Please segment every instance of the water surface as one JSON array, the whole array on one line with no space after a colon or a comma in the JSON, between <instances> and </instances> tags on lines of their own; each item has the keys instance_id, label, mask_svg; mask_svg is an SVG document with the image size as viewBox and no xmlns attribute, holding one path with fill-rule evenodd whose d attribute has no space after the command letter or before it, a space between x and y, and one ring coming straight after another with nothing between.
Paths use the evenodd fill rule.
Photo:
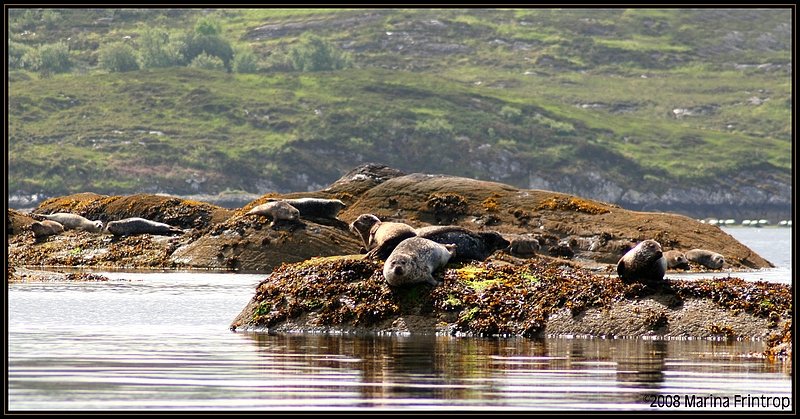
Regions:
<instances>
[{"instance_id":1,"label":"water surface","mask_svg":"<svg viewBox=\"0 0 800 419\"><path fill-rule=\"evenodd\" d=\"M680 341L605 339L484 339L441 336L377 336L367 337L312 335L277 336L228 331L229 324L248 302L263 274L107 272L110 282L72 283L25 283L8 285L8 410L234 410L238 411L333 410L601 410L782 410L773 406L734 405L736 400L787 401L792 389L790 363L762 360L763 342ZM696 405L702 399L729 401L729 407ZM667 396L680 401L680 406L666 405ZM775 264L781 258L759 251ZM774 248L790 248L778 239ZM651 407L651 400L660 400L660 407ZM792 278L785 275L778 279L788 283Z\"/></svg>"}]
</instances>

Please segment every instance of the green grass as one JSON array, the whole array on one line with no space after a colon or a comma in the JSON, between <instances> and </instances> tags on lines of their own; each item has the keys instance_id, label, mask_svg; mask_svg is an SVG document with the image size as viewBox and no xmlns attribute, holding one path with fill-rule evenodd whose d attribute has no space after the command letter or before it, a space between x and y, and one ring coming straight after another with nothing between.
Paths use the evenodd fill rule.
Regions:
<instances>
[{"instance_id":1,"label":"green grass","mask_svg":"<svg viewBox=\"0 0 800 419\"><path fill-rule=\"evenodd\" d=\"M39 11L10 21L10 38L30 46L71 37L76 71L47 78L21 70L10 71L8 132L10 191L55 195L86 190L107 193L132 193L155 184L159 190L177 194L197 192L186 179L205 178L201 191L213 193L232 188L256 193L267 186L290 190L328 184L361 161L376 161L408 170L486 178L498 177L473 159L494 159L498 150L510 151L517 163L551 176L589 164L623 188L657 189L673 180L713 183L720 174L759 164L786 178L791 170L791 79L784 70L735 69L735 63L788 63L791 57L784 25L790 22L785 11L646 9L467 9L407 9L371 11L360 9L233 9L212 11L230 42L251 47L267 66L260 74L242 74L175 68L109 74L94 67L97 46L130 34L135 39L148 25L187 31L204 12L198 9L109 11L66 9L44 21ZM352 54L356 68L334 72L294 73L273 66L309 25L311 30ZM273 38L250 42L246 35L258 27L288 23L298 26ZM529 173L508 173L499 180L525 187ZM676 118L673 109L712 109L706 114ZM97 19L114 15L111 25L96 24ZM773 36L760 44L753 42L761 32ZM731 31L743 32L742 41L732 38ZM298 172L308 177L306 185L297 180ZM474 150L488 144L486 155ZM753 106L753 96L765 102Z\"/></svg>"}]
</instances>

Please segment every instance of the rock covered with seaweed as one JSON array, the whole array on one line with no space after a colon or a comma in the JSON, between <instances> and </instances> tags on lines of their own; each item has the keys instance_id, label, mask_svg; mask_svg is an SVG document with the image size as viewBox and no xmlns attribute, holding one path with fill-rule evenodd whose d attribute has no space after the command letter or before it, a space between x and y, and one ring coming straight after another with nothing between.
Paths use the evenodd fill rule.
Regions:
<instances>
[{"instance_id":1,"label":"rock covered with seaweed","mask_svg":"<svg viewBox=\"0 0 800 419\"><path fill-rule=\"evenodd\" d=\"M300 263L282 265L257 286L255 295L231 325L232 329L276 332L342 332L363 333L418 332L476 336L514 336L537 337L556 335L619 337L654 337L782 340L792 321L792 290L787 285L745 281L735 278L694 281L669 280L660 285L626 284L615 276L597 275L563 260L541 257L518 264L490 261L451 265L443 274L443 283L437 287L426 284L403 287L390 287L381 275L382 263L356 256L311 259Z\"/></svg>"}]
</instances>

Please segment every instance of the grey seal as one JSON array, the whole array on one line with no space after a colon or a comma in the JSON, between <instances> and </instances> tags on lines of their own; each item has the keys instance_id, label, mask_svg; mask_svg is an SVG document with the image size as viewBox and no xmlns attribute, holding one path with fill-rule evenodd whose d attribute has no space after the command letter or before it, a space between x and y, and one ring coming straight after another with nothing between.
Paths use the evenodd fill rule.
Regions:
<instances>
[{"instance_id":1,"label":"grey seal","mask_svg":"<svg viewBox=\"0 0 800 419\"><path fill-rule=\"evenodd\" d=\"M248 211L245 215L257 215L268 216L272 219L270 226L274 226L278 223L285 221L297 221L300 215L299 210L285 201L270 201L257 206Z\"/></svg>"},{"instance_id":2,"label":"grey seal","mask_svg":"<svg viewBox=\"0 0 800 419\"><path fill-rule=\"evenodd\" d=\"M685 255L688 261L696 263L711 269L722 269L724 262L724 258L721 254L711 251L703 249L692 249L685 253Z\"/></svg>"},{"instance_id":3,"label":"grey seal","mask_svg":"<svg viewBox=\"0 0 800 419\"><path fill-rule=\"evenodd\" d=\"M632 282L637 280L640 282L657 282L662 281L667 267L667 262L663 255L661 246L656 240L644 240L631 249L621 257L617 265L617 271L620 278L625 282Z\"/></svg>"},{"instance_id":4,"label":"grey seal","mask_svg":"<svg viewBox=\"0 0 800 419\"><path fill-rule=\"evenodd\" d=\"M369 258L377 258L385 261L399 243L406 239L417 236L414 228L404 223L392 222L383 222L376 216L372 214L361 214L354 222L350 224L350 230L361 238L365 245L365 247L368 251L366 256Z\"/></svg>"},{"instance_id":5,"label":"grey seal","mask_svg":"<svg viewBox=\"0 0 800 419\"><path fill-rule=\"evenodd\" d=\"M678 250L670 250L663 253L663 255L667 262L667 269L679 269L686 270L690 269L689 262L684 253Z\"/></svg>"},{"instance_id":6,"label":"grey seal","mask_svg":"<svg viewBox=\"0 0 800 419\"><path fill-rule=\"evenodd\" d=\"M57 235L64 231L63 225L55 221L49 220L44 220L40 222L39 221L32 223L30 227L33 232L36 239L38 239L52 235Z\"/></svg>"},{"instance_id":7,"label":"grey seal","mask_svg":"<svg viewBox=\"0 0 800 419\"><path fill-rule=\"evenodd\" d=\"M272 202L282 201L287 203L299 211L299 216L306 217L326 219L336 219L340 211L346 207L346 204L340 200L336 199L310 198L299 198L295 199L268 199Z\"/></svg>"},{"instance_id":8,"label":"grey seal","mask_svg":"<svg viewBox=\"0 0 800 419\"><path fill-rule=\"evenodd\" d=\"M482 261L498 250L507 248L510 243L503 236L496 232L491 231L485 232L477 232L458 226L429 226L416 229L415 231L417 236L431 240L440 244L454 244L456 247L456 252L450 262L462 262L474 260L478 261Z\"/></svg>"},{"instance_id":9,"label":"grey seal","mask_svg":"<svg viewBox=\"0 0 800 419\"><path fill-rule=\"evenodd\" d=\"M102 221L96 220L93 221L79 215L70 213L56 213L52 214L34 214L33 217L42 217L42 218L60 223L65 229L76 229L83 230L94 233L98 233L102 231L103 227Z\"/></svg>"},{"instance_id":10,"label":"grey seal","mask_svg":"<svg viewBox=\"0 0 800 419\"><path fill-rule=\"evenodd\" d=\"M121 220L109 222L106 227L107 230L116 236L138 235L143 234L166 235L183 234L183 230L167 224L136 217L132 217Z\"/></svg>"},{"instance_id":11,"label":"grey seal","mask_svg":"<svg viewBox=\"0 0 800 419\"><path fill-rule=\"evenodd\" d=\"M445 266L456 252L456 245L443 245L421 237L413 237L402 241L391 253L384 265L383 274L389 285L399 286L425 282L437 287L438 283L433 277L433 272Z\"/></svg>"}]
</instances>

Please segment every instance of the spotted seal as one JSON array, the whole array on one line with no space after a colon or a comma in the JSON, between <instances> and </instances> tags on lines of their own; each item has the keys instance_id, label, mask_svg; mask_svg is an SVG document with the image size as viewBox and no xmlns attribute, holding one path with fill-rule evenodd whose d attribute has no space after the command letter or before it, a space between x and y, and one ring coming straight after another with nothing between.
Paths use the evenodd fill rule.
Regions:
<instances>
[{"instance_id":1,"label":"spotted seal","mask_svg":"<svg viewBox=\"0 0 800 419\"><path fill-rule=\"evenodd\" d=\"M82 230L94 233L100 233L103 229L103 225L102 221L96 220L93 221L79 215L70 213L65 213L44 214L33 214L34 217L41 217L47 220L55 221L62 225L64 229L75 229Z\"/></svg>"},{"instance_id":2,"label":"spotted seal","mask_svg":"<svg viewBox=\"0 0 800 419\"><path fill-rule=\"evenodd\" d=\"M685 253L686 258L688 261L696 263L711 269L722 269L724 262L724 258L721 254L711 251L703 249L692 249Z\"/></svg>"},{"instance_id":3,"label":"spotted seal","mask_svg":"<svg viewBox=\"0 0 800 419\"><path fill-rule=\"evenodd\" d=\"M621 257L617 265L617 272L620 278L625 282L657 282L662 281L667 267L667 262L663 255L661 246L656 240L644 240L631 249Z\"/></svg>"},{"instance_id":4,"label":"spotted seal","mask_svg":"<svg viewBox=\"0 0 800 419\"><path fill-rule=\"evenodd\" d=\"M361 238L367 250L367 257L385 260L392 252L399 243L406 239L417 236L414 228L404 223L392 222L383 222L376 216L372 214L363 214L350 224L350 230Z\"/></svg>"},{"instance_id":5,"label":"spotted seal","mask_svg":"<svg viewBox=\"0 0 800 419\"><path fill-rule=\"evenodd\" d=\"M426 282L437 287L438 283L433 277L433 272L445 266L456 252L456 245L445 245L420 237L413 237L404 240L394 248L384 265L383 274L389 285L398 286Z\"/></svg>"},{"instance_id":6,"label":"spotted seal","mask_svg":"<svg viewBox=\"0 0 800 419\"><path fill-rule=\"evenodd\" d=\"M417 236L431 240L440 244L454 244L456 247L456 252L450 262L462 262L474 260L478 261L482 261L498 250L507 248L511 243L498 233L490 231L486 232L477 232L458 226L429 226L416 229L415 231Z\"/></svg>"},{"instance_id":7,"label":"spotted seal","mask_svg":"<svg viewBox=\"0 0 800 419\"><path fill-rule=\"evenodd\" d=\"M663 255L667 262L667 269L679 269L686 270L690 269L689 262L684 253L678 250L670 250L663 253Z\"/></svg>"},{"instance_id":8,"label":"spotted seal","mask_svg":"<svg viewBox=\"0 0 800 419\"><path fill-rule=\"evenodd\" d=\"M51 235L55 235L59 234L64 231L63 225L55 221L49 220L44 220L32 223L30 227L34 234L34 237L37 239L43 238Z\"/></svg>"},{"instance_id":9,"label":"spotted seal","mask_svg":"<svg viewBox=\"0 0 800 419\"><path fill-rule=\"evenodd\" d=\"M270 226L274 226L278 223L289 221L297 221L300 215L299 210L290 204L284 201L270 201L252 208L244 215L257 215L268 216L272 219Z\"/></svg>"},{"instance_id":10,"label":"spotted seal","mask_svg":"<svg viewBox=\"0 0 800 419\"><path fill-rule=\"evenodd\" d=\"M346 207L346 204L340 200L336 199L310 198L284 199L276 199L272 198L267 201L273 202L282 201L287 203L299 211L299 216L309 218L332 219L336 219L340 211Z\"/></svg>"},{"instance_id":11,"label":"spotted seal","mask_svg":"<svg viewBox=\"0 0 800 419\"><path fill-rule=\"evenodd\" d=\"M106 230L116 236L122 236L146 234L163 235L183 234L183 230L168 224L158 222L137 217L133 217L107 223Z\"/></svg>"}]
</instances>

